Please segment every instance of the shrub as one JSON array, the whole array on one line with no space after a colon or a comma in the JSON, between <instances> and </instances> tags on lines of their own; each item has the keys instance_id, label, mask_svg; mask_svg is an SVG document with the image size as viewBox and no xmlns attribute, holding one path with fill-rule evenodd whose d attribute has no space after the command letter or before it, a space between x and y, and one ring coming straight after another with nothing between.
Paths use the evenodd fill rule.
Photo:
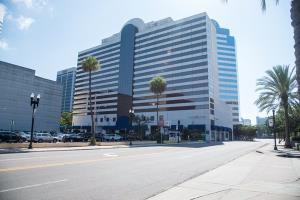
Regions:
<instances>
[{"instance_id":1,"label":"shrub","mask_svg":"<svg viewBox=\"0 0 300 200\"><path fill-rule=\"evenodd\" d=\"M296 142L300 142L300 136L293 136L291 139L291 140Z\"/></svg>"}]
</instances>

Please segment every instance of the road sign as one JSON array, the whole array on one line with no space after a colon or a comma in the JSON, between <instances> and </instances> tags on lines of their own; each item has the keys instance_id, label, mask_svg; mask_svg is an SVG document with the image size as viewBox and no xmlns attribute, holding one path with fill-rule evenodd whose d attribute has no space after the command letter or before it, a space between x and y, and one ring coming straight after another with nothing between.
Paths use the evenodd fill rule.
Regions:
<instances>
[{"instance_id":1,"label":"road sign","mask_svg":"<svg viewBox=\"0 0 300 200\"><path fill-rule=\"evenodd\" d=\"M269 120L268 118L269 126L269 127L273 127L273 119L271 117Z\"/></svg>"},{"instance_id":2,"label":"road sign","mask_svg":"<svg viewBox=\"0 0 300 200\"><path fill-rule=\"evenodd\" d=\"M170 121L165 121L165 125L164 123L165 126L170 126Z\"/></svg>"}]
</instances>

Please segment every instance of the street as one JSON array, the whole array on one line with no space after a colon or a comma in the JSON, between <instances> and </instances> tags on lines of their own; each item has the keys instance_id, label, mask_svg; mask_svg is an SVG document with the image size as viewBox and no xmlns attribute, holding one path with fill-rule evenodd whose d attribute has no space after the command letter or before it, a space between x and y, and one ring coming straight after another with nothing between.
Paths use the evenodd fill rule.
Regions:
<instances>
[{"instance_id":1,"label":"street","mask_svg":"<svg viewBox=\"0 0 300 200\"><path fill-rule=\"evenodd\" d=\"M196 144L153 146L110 149L45 152L36 152L12 154L0 154L0 200L6 200L31 199L31 200L50 199L129 199L146 199L162 192L181 183L222 165L230 161L257 149L265 144L265 141L257 142L226 142L213 145Z\"/></svg>"}]
</instances>

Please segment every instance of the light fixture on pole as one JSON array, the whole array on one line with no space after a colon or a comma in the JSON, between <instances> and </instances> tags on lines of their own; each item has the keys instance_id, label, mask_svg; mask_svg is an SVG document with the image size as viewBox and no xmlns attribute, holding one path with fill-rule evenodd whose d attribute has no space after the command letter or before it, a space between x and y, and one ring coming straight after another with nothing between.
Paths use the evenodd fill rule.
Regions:
<instances>
[{"instance_id":1,"label":"light fixture on pole","mask_svg":"<svg viewBox=\"0 0 300 200\"><path fill-rule=\"evenodd\" d=\"M28 149L32 149L33 134L34 124L34 119L37 106L38 107L40 99L40 94L39 94L35 97L34 93L33 92L30 96L31 101L30 105L31 105L33 109L32 112L32 116L31 131L30 143L28 147Z\"/></svg>"},{"instance_id":2,"label":"light fixture on pole","mask_svg":"<svg viewBox=\"0 0 300 200\"><path fill-rule=\"evenodd\" d=\"M276 142L276 138L275 125L275 111L276 110L272 109L272 115L273 113L272 118L269 118L268 120L269 124L269 128L270 126L273 130L274 140L274 150L278 150Z\"/></svg>"},{"instance_id":3,"label":"light fixture on pole","mask_svg":"<svg viewBox=\"0 0 300 200\"><path fill-rule=\"evenodd\" d=\"M134 110L135 109L130 109L129 112L130 125L132 129L132 123L134 116L135 118ZM130 145L132 145L131 136L130 138Z\"/></svg>"}]
</instances>

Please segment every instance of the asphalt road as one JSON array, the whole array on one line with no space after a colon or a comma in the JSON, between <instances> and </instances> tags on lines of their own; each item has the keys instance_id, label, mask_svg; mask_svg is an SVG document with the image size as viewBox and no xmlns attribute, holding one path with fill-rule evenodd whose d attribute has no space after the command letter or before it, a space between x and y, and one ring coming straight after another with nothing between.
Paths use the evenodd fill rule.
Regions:
<instances>
[{"instance_id":1,"label":"asphalt road","mask_svg":"<svg viewBox=\"0 0 300 200\"><path fill-rule=\"evenodd\" d=\"M242 155L255 150L264 145L264 142L226 142L222 144L207 146L197 144L166 146L137 147L127 148L71 151L41 152L37 152L10 154L0 154L0 199L3 200L53 200L73 199L96 200L102 199L117 200L127 199L129 200L140 199L146 199L176 185L224 164Z\"/></svg>"}]
</instances>

